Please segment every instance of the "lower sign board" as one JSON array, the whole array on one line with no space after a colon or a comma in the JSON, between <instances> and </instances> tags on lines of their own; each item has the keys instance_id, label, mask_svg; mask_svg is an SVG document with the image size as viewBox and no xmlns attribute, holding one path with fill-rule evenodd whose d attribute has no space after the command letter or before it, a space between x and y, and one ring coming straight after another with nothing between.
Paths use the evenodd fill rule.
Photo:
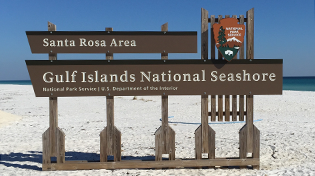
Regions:
<instances>
[{"instance_id":1,"label":"lower sign board","mask_svg":"<svg viewBox=\"0 0 315 176\"><path fill-rule=\"evenodd\" d=\"M60 97L83 96L125 96L148 95L249 95L282 94L282 79L283 59L255 59L253 60L233 60L229 62L222 60L132 60L62 60L47 61L41 60L26 60L26 63L34 90L37 97Z\"/></svg>"}]
</instances>

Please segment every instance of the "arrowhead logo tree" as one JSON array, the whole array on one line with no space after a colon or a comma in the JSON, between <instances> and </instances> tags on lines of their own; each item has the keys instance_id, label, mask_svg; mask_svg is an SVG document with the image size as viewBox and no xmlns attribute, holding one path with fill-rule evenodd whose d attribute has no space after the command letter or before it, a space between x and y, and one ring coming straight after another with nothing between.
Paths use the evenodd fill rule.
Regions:
<instances>
[{"instance_id":1,"label":"arrowhead logo tree","mask_svg":"<svg viewBox=\"0 0 315 176\"><path fill-rule=\"evenodd\" d=\"M245 32L245 25L242 25L238 24L238 20L234 18L227 18L220 20L220 23L213 24L214 38L215 36L216 45L218 49L221 53L224 58L228 61L231 61L237 53L239 49L243 44Z\"/></svg>"},{"instance_id":2,"label":"arrowhead logo tree","mask_svg":"<svg viewBox=\"0 0 315 176\"><path fill-rule=\"evenodd\" d=\"M223 26L221 26L219 32L218 41L220 45L220 47L223 47L223 43L224 45L227 41L225 37L225 29L223 29Z\"/></svg>"}]
</instances>

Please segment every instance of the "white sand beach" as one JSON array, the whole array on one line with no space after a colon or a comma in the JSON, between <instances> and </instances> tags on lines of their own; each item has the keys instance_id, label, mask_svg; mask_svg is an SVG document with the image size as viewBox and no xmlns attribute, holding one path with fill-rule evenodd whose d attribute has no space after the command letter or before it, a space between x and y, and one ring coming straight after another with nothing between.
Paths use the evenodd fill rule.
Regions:
<instances>
[{"instance_id":1,"label":"white sand beach","mask_svg":"<svg viewBox=\"0 0 315 176\"><path fill-rule=\"evenodd\" d=\"M211 175L315 175L315 92L283 91L283 95L260 95L254 96L254 120L263 119L253 123L260 131L261 136L260 147L260 170L244 169L161 169L158 170L150 169L91 170L71 171L41 171L42 155L42 135L49 126L48 105L48 98L40 98L35 96L31 85L0 85L0 134L0 175L105 175ZM100 141L99 134L106 124L106 97L72 97L70 98L58 98L59 126L65 134L66 160L99 160L100 149ZM139 97L135 100L131 97L115 97L115 126L122 132L122 159L143 158L154 158L155 131L161 124L161 96L153 96ZM176 158L195 158L194 150L195 144L194 133L200 122L200 96L169 96L169 107L170 125L175 131ZM245 123L232 123L228 124L209 124L216 132L216 157L237 157L239 144L238 131Z\"/></svg>"}]
</instances>

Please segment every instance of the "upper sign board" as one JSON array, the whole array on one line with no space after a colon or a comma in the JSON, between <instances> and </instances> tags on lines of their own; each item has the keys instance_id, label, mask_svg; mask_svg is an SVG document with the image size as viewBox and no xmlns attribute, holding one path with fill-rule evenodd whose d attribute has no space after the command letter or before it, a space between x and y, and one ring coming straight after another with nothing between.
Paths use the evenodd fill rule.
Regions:
<instances>
[{"instance_id":1,"label":"upper sign board","mask_svg":"<svg viewBox=\"0 0 315 176\"><path fill-rule=\"evenodd\" d=\"M26 31L30 47L32 53L197 53L197 32L154 32L153 31L139 32L106 31L81 32L83 31Z\"/></svg>"}]
</instances>

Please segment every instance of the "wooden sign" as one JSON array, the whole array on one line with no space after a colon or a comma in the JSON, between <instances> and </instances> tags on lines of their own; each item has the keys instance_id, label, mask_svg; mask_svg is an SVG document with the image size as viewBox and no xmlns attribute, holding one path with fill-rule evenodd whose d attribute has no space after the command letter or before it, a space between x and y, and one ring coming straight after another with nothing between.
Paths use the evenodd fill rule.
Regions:
<instances>
[{"instance_id":1,"label":"wooden sign","mask_svg":"<svg viewBox=\"0 0 315 176\"><path fill-rule=\"evenodd\" d=\"M243 44L245 32L245 25L242 25L238 24L238 20L234 18L226 18L221 20L220 20L219 24L215 23L213 26L213 30L216 43L216 46L221 53L224 58L228 61L231 61L237 53L239 49Z\"/></svg>"},{"instance_id":2,"label":"wooden sign","mask_svg":"<svg viewBox=\"0 0 315 176\"><path fill-rule=\"evenodd\" d=\"M69 31L26 31L30 47L32 53L197 53L197 32L130 32L108 31L95 31L91 32Z\"/></svg>"},{"instance_id":3,"label":"wooden sign","mask_svg":"<svg viewBox=\"0 0 315 176\"><path fill-rule=\"evenodd\" d=\"M254 60L233 60L229 62L222 60L215 61L201 60L119 60L115 61L97 60L58 60L54 61L34 60L30 60L26 61L27 66L35 93L37 97L59 97L82 96L119 96L152 95L220 95L226 94L235 95L245 95L278 94L282 94L282 60L276 59L256 59Z\"/></svg>"}]
</instances>

